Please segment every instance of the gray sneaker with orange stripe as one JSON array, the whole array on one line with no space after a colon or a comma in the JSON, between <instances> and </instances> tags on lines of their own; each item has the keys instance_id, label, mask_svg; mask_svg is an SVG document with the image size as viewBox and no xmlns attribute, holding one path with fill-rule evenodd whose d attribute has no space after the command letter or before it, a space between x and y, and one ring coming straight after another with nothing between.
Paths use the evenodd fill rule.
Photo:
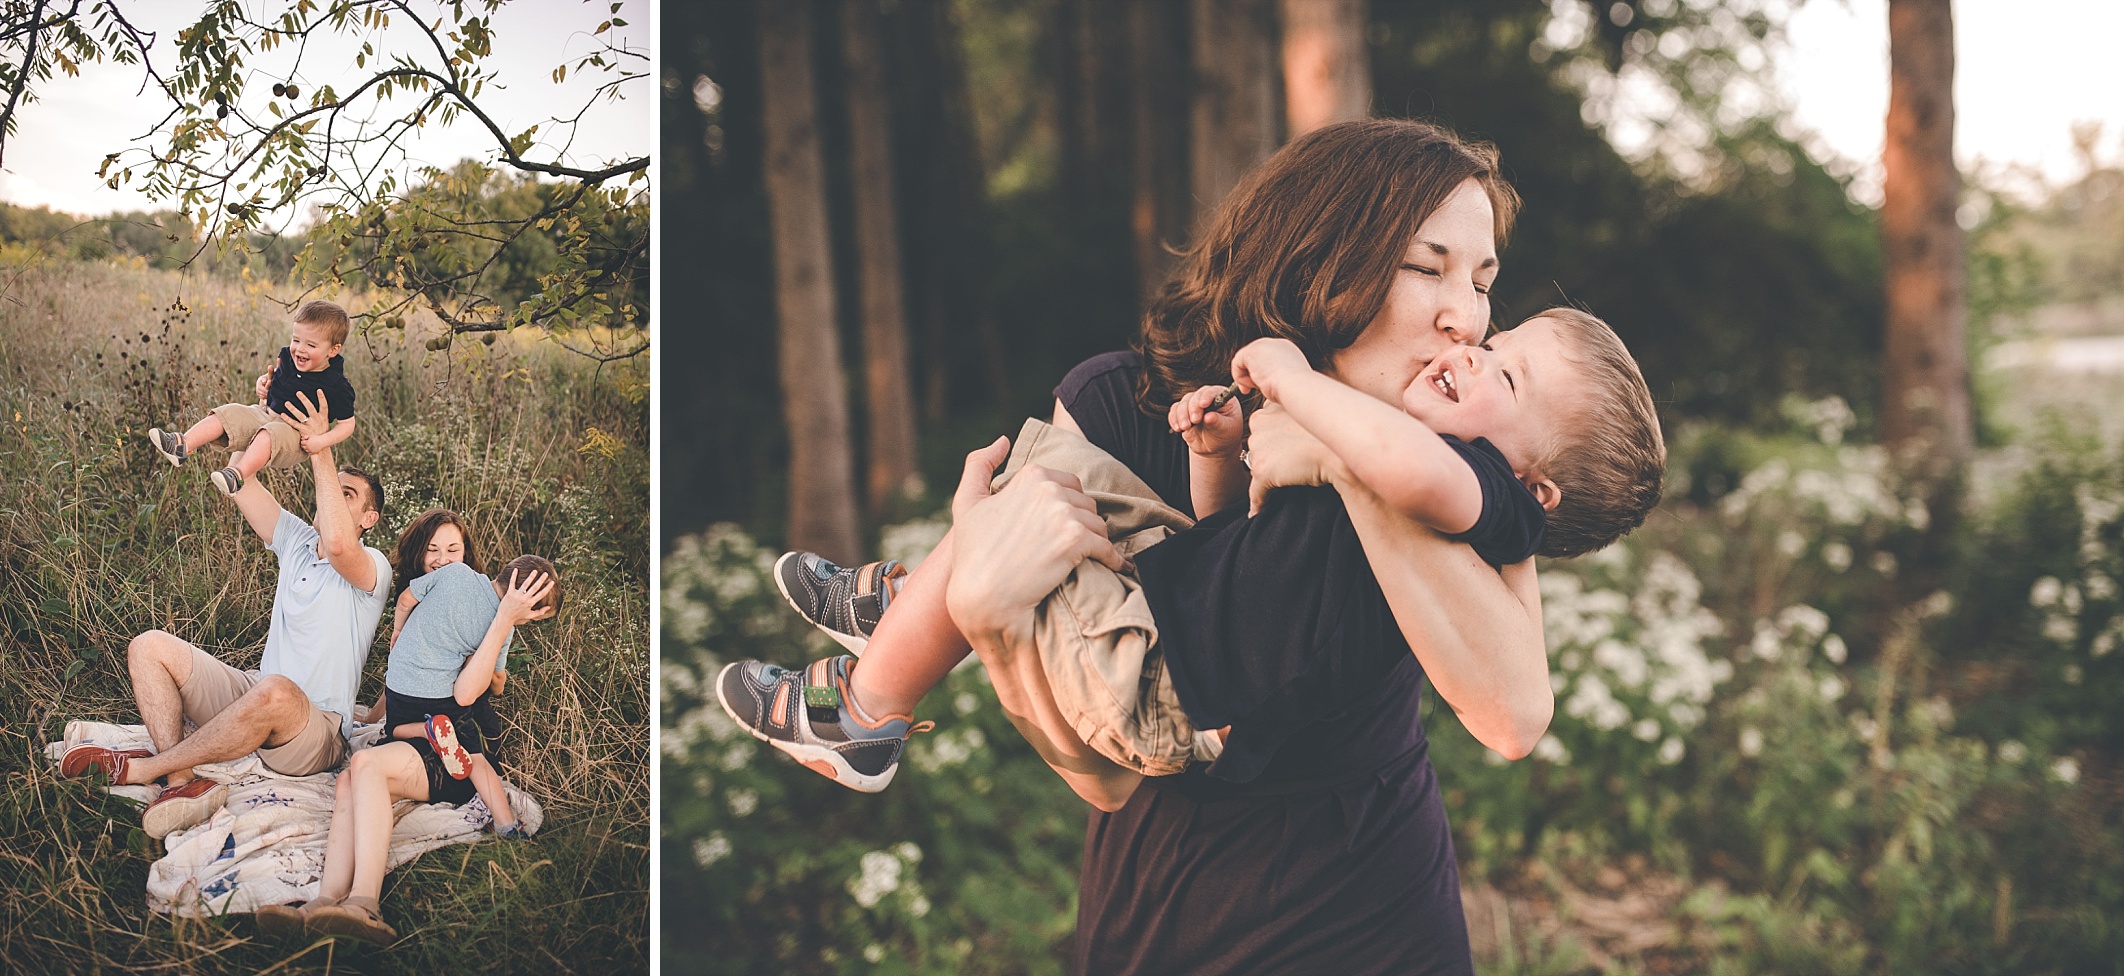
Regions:
<instances>
[{"instance_id":1,"label":"gray sneaker with orange stripe","mask_svg":"<svg viewBox=\"0 0 2124 976\"><path fill-rule=\"evenodd\" d=\"M891 715L868 722L853 705L848 691L848 672L854 656L842 655L817 661L800 671L752 660L731 663L721 670L716 684L718 699L728 714L756 737L793 756L803 765L857 791L878 792L886 787L896 773L908 736L934 727L932 722L915 723L909 715Z\"/></svg>"}]
</instances>

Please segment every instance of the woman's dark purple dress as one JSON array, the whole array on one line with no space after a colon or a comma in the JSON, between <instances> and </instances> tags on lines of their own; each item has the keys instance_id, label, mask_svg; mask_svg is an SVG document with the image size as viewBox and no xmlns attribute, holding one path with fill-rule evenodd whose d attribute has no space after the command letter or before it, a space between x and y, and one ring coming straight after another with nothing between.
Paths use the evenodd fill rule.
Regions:
<instances>
[{"instance_id":1,"label":"woman's dark purple dress","mask_svg":"<svg viewBox=\"0 0 2124 976\"><path fill-rule=\"evenodd\" d=\"M1233 726L1219 763L1178 776L1145 779L1122 811L1090 814L1072 968L1083 974L1244 973L1473 973L1452 842L1418 714L1425 678L1385 603L1338 495L1329 487L1278 490L1255 520L1224 512L1142 554L1138 559L1182 704L1200 727ZM1091 441L1129 466L1174 507L1190 511L1185 442L1132 402L1141 360L1117 352L1090 359L1066 376L1055 395Z\"/></svg>"}]
</instances>

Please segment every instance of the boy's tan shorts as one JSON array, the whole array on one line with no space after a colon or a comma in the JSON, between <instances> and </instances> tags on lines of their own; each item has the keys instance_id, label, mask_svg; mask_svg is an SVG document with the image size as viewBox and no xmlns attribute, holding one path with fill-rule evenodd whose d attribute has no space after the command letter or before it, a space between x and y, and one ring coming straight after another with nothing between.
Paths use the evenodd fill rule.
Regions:
<instances>
[{"instance_id":1,"label":"boy's tan shorts","mask_svg":"<svg viewBox=\"0 0 2124 976\"><path fill-rule=\"evenodd\" d=\"M308 723L296 737L278 746L260 747L257 751L266 767L284 775L304 776L332 769L344 761L349 748L342 732L342 716L311 703ZM185 717L199 727L224 710L256 684L258 680L194 646L191 674L179 688Z\"/></svg>"},{"instance_id":2,"label":"boy's tan shorts","mask_svg":"<svg viewBox=\"0 0 2124 976\"><path fill-rule=\"evenodd\" d=\"M283 419L259 404L230 403L215 408L211 412L224 426L227 443L233 452L246 450L261 430L268 435L272 452L265 467L288 468L300 465L306 458L301 449L299 433Z\"/></svg>"},{"instance_id":3,"label":"boy's tan shorts","mask_svg":"<svg viewBox=\"0 0 2124 976\"><path fill-rule=\"evenodd\" d=\"M1086 560L1036 610L1034 643L1058 709L1083 740L1107 758L1149 776L1178 774L1192 761L1212 761L1221 751L1221 739L1195 731L1181 708L1158 646L1156 627L1131 562L1126 573L1115 573L1096 561ZM1095 502L1110 539L1125 559L1191 524L1193 520L1167 504L1124 465L1076 433L1029 419L1019 433L1005 468L991 483L998 491L1028 463L1074 474Z\"/></svg>"}]
</instances>

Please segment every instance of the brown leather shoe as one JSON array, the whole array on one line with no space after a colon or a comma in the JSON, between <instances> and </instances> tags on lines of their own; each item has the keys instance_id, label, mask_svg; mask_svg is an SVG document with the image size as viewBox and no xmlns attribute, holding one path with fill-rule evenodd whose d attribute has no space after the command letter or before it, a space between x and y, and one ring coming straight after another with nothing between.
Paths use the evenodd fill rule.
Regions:
<instances>
[{"instance_id":1,"label":"brown leather shoe","mask_svg":"<svg viewBox=\"0 0 2124 976\"><path fill-rule=\"evenodd\" d=\"M254 914L260 933L282 937L303 934L305 930L305 912L296 906L275 904L260 906Z\"/></svg>"},{"instance_id":2,"label":"brown leather shoe","mask_svg":"<svg viewBox=\"0 0 2124 976\"><path fill-rule=\"evenodd\" d=\"M398 939L395 929L381 920L377 899L355 896L346 898L338 904L321 907L306 913L306 927L311 934L359 938L381 945L389 945Z\"/></svg>"},{"instance_id":3,"label":"brown leather shoe","mask_svg":"<svg viewBox=\"0 0 2124 976\"><path fill-rule=\"evenodd\" d=\"M147 750L115 750L107 747L83 744L68 749L61 760L60 775L68 778L84 776L96 771L102 771L113 785L123 785L126 763L131 759L148 757L154 754Z\"/></svg>"},{"instance_id":4,"label":"brown leather shoe","mask_svg":"<svg viewBox=\"0 0 2124 976\"><path fill-rule=\"evenodd\" d=\"M194 826L208 819L226 803L228 790L223 784L204 777L196 777L178 786L167 788L143 811L142 827L150 837L160 839L173 832Z\"/></svg>"}]
</instances>

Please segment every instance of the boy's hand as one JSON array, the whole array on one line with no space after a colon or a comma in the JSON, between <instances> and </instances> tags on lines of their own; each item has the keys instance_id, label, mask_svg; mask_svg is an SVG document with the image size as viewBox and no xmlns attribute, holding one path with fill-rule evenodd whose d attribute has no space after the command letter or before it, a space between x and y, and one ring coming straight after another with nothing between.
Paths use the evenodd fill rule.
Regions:
<instances>
[{"instance_id":1,"label":"boy's hand","mask_svg":"<svg viewBox=\"0 0 2124 976\"><path fill-rule=\"evenodd\" d=\"M268 371L257 378L254 388L258 402L262 404L267 402L271 378L277 370L277 361L270 365Z\"/></svg>"},{"instance_id":2,"label":"boy's hand","mask_svg":"<svg viewBox=\"0 0 2124 976\"><path fill-rule=\"evenodd\" d=\"M1232 365L1233 384L1244 393L1258 391L1270 399L1275 399L1277 386L1282 378L1296 372L1312 372L1312 367L1302 351L1291 341L1279 338L1263 338L1251 342L1235 355Z\"/></svg>"},{"instance_id":3,"label":"boy's hand","mask_svg":"<svg viewBox=\"0 0 2124 976\"><path fill-rule=\"evenodd\" d=\"M1236 396L1228 397L1222 405L1213 408L1212 403L1229 388L1211 385L1199 388L1176 401L1170 409L1168 417L1170 428L1181 435L1193 454L1208 457L1234 457L1244 443L1246 428L1241 406Z\"/></svg>"},{"instance_id":4,"label":"boy's hand","mask_svg":"<svg viewBox=\"0 0 2124 976\"><path fill-rule=\"evenodd\" d=\"M512 571L496 615L508 621L514 627L553 616L554 607L537 605L553 590L554 580L550 575L534 571L520 576L517 571Z\"/></svg>"}]
</instances>

